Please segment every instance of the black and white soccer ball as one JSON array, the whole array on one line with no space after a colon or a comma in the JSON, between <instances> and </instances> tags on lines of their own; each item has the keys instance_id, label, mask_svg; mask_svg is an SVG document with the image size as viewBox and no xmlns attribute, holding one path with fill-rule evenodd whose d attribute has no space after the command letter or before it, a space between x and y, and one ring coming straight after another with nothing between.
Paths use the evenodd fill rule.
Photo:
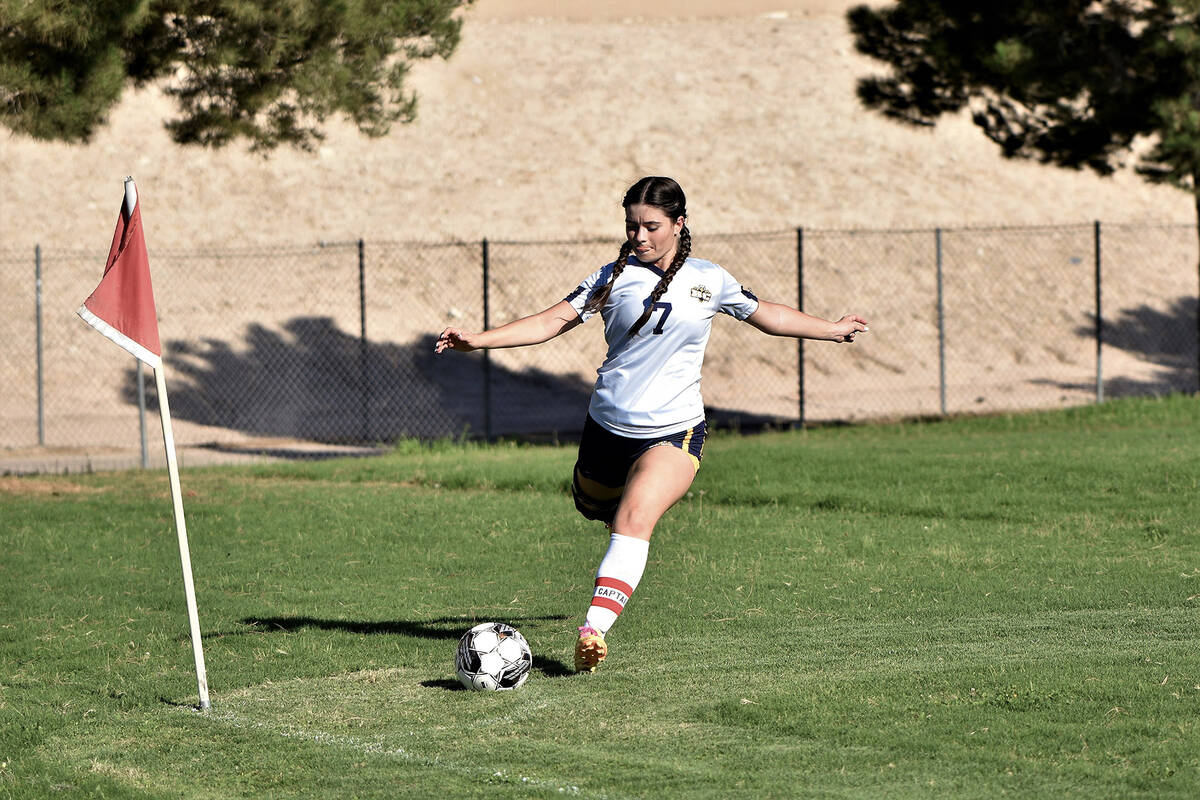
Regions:
<instances>
[{"instance_id":1,"label":"black and white soccer ball","mask_svg":"<svg viewBox=\"0 0 1200 800\"><path fill-rule=\"evenodd\" d=\"M485 691L512 690L522 685L528 677L533 661L531 651L527 642L520 632L508 624L497 622L487 622L477 625L464 634L459 643L456 656L456 671L461 682L468 689Z\"/></svg>"}]
</instances>

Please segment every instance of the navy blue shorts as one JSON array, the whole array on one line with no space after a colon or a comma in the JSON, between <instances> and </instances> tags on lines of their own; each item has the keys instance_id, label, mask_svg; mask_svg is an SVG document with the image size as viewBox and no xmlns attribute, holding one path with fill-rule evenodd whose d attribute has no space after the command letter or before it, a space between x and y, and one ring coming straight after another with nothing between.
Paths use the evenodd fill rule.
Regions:
<instances>
[{"instance_id":1,"label":"navy blue shorts","mask_svg":"<svg viewBox=\"0 0 1200 800\"><path fill-rule=\"evenodd\" d=\"M572 493L577 510L587 518L611 524L624 489L628 473L634 462L650 448L668 444L682 450L690 456L695 469L699 470L706 434L706 423L702 421L694 427L674 433L652 438L630 438L615 434L604 428L588 415L580 442L578 459L573 472Z\"/></svg>"}]
</instances>

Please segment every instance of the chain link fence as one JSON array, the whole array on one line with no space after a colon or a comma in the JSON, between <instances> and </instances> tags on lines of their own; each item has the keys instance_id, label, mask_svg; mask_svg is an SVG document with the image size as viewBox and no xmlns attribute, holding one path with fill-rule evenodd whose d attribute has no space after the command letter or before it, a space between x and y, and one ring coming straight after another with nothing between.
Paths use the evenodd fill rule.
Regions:
<instances>
[{"instance_id":1,"label":"chain link fence","mask_svg":"<svg viewBox=\"0 0 1200 800\"><path fill-rule=\"evenodd\" d=\"M1197 230L1185 225L1098 225L903 231L800 230L697 237L696 254L723 265L758 295L831 319L852 311L869 318L872 329L851 346L770 337L724 316L716 320L705 366L704 392L711 425L738 427L899 418L1079 405L1114 396L1198 391ZM618 241L414 243L358 241L259 249L181 252L149 248L176 442L195 450L320 455L333 445L382 446L405 437L570 436L580 431L594 375L606 352L599 324L593 323L537 347L434 356L433 338L447 324L479 330L540 310L564 298L584 276L616 256ZM8 453L58 449L119 458L147 438L149 452L162 452L152 378L142 393L136 361L82 324L74 312L100 281L105 252L40 248L28 253L0 249L0 287L3 291L0 443Z\"/></svg>"}]
</instances>

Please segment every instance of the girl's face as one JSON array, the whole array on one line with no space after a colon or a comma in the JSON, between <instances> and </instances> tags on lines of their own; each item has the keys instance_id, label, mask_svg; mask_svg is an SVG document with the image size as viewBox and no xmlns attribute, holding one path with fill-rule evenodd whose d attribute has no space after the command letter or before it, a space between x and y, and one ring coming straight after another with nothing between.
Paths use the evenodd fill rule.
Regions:
<instances>
[{"instance_id":1,"label":"girl's face","mask_svg":"<svg viewBox=\"0 0 1200 800\"><path fill-rule=\"evenodd\" d=\"M681 216L672 221L660 208L645 204L634 204L626 209L626 234L628 239L634 243L634 254L642 263L655 265L664 270L669 266L675 252L678 235L684 226L685 218Z\"/></svg>"}]
</instances>

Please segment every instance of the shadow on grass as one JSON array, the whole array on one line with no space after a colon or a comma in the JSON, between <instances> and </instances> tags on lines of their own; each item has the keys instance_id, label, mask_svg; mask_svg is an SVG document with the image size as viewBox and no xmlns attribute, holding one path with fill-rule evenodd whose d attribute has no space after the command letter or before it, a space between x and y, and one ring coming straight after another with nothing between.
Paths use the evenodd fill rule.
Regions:
<instances>
[{"instance_id":1,"label":"shadow on grass","mask_svg":"<svg viewBox=\"0 0 1200 800\"><path fill-rule=\"evenodd\" d=\"M164 705L181 709L188 709L198 711L200 710L198 702L186 702L166 697L164 694L157 697L158 702Z\"/></svg>"},{"instance_id":2,"label":"shadow on grass","mask_svg":"<svg viewBox=\"0 0 1200 800\"><path fill-rule=\"evenodd\" d=\"M286 617L248 617L239 621L251 629L229 634L209 634L214 638L227 635L268 634L276 632L291 634L306 629L341 631L363 635L400 635L443 640L456 640L479 620L459 617L443 617L418 621L401 620L374 622L323 619L305 616ZM575 674L564 662L543 656L534 655L534 669L548 677L564 677ZM550 621L556 622L568 619L566 615L507 617L504 621L518 628L527 623ZM447 679L422 681L421 686L451 690L463 689L458 681Z\"/></svg>"},{"instance_id":3,"label":"shadow on grass","mask_svg":"<svg viewBox=\"0 0 1200 800\"><path fill-rule=\"evenodd\" d=\"M535 655L533 658L533 665L535 669L549 677L568 677L576 674L574 670L568 667L566 663L558 660L549 658L542 656Z\"/></svg>"},{"instance_id":4,"label":"shadow on grass","mask_svg":"<svg viewBox=\"0 0 1200 800\"><path fill-rule=\"evenodd\" d=\"M373 622L324 619L306 616L285 617L248 617L239 621L252 629L238 632L232 635L261 634L274 632L293 633L309 628L338 631L367 635L403 635L421 638L458 640L470 627L482 620L459 617L443 617L426 620L412 621L398 620ZM567 619L566 615L529 617L507 617L503 621L518 628L523 624L546 621L559 621ZM231 635L218 633L211 636Z\"/></svg>"},{"instance_id":5,"label":"shadow on grass","mask_svg":"<svg viewBox=\"0 0 1200 800\"><path fill-rule=\"evenodd\" d=\"M576 674L565 662L543 656L533 655L533 669L546 677L555 678L569 677ZM467 691L461 682L455 679L444 678L422 681L420 685L427 688L438 689L449 691Z\"/></svg>"}]
</instances>

